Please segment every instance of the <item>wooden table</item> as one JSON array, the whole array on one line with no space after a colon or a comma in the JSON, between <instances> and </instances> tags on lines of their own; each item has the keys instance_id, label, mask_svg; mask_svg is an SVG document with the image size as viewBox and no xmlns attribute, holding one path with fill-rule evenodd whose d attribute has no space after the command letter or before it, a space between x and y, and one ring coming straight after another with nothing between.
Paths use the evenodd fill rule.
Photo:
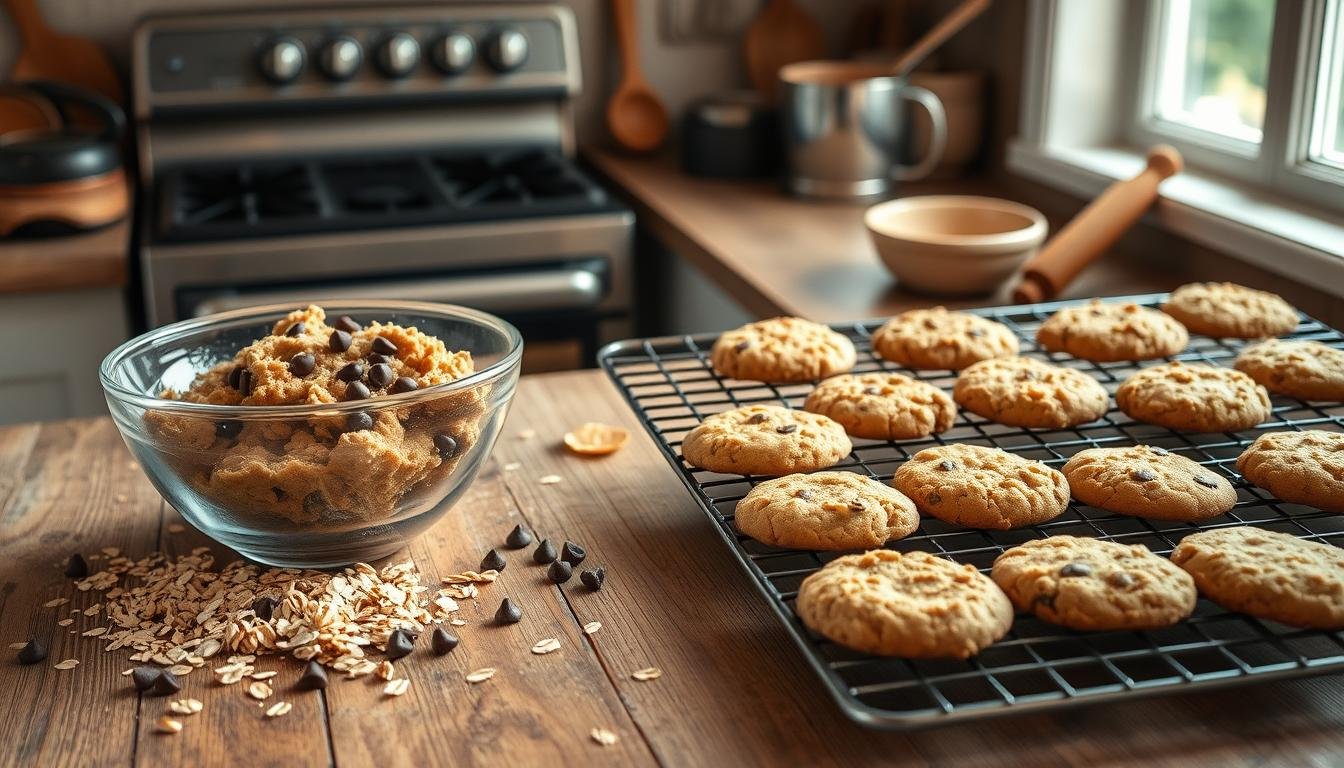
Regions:
<instances>
[{"instance_id":1,"label":"wooden table","mask_svg":"<svg viewBox=\"0 0 1344 768\"><path fill-rule=\"evenodd\" d=\"M96 624L82 615L66 630L54 625L71 607L43 608L52 597L70 596L76 608L95 603L98 593L78 593L60 573L67 555L113 546L132 556L160 548L175 554L204 543L199 534L169 531L178 520L134 465L109 419L24 425L0 430L0 646L37 636L50 640L51 656L39 666L0 661L0 765L380 765L780 765L1193 765L1337 764L1344 760L1344 679L1325 677L1205 694L1169 697L899 734L866 731L843 718L711 527L609 384L595 371L524 377L511 414L489 464L460 503L407 552L432 584L442 574L470 568L518 522L554 539L579 541L610 574L602 592L590 593L575 581L561 589L542 583L540 570L513 552L499 582L483 589L480 602L463 601L462 645L445 658L419 652L397 663L414 683L404 698L383 697L380 682L334 680L325 694L291 691L299 663L265 656L258 667L282 670L274 689L295 708L283 718L268 720L238 686L215 686L205 670L186 677L183 694L205 702L179 735L161 735L152 729L167 700L139 696L119 672L129 666L125 656L70 632ZM558 447L561 433L584 419L624 424L635 434L626 449L609 458L584 460ZM486 624L505 593L526 612L522 623L504 628ZM486 684L468 686L463 674L488 665L501 671ZM560 639L561 651L536 657L529 646L547 636ZM605 748L589 739L593 727L610 728L621 740ZM630 679L632 670L660 666L664 676L648 683ZM66 657L83 661L72 671L51 666ZM603 627L586 637L580 627L597 619ZM558 485L537 482L548 473L564 478Z\"/></svg>"},{"instance_id":2,"label":"wooden table","mask_svg":"<svg viewBox=\"0 0 1344 768\"><path fill-rule=\"evenodd\" d=\"M124 220L94 231L61 237L0 242L0 293L31 293L107 287L120 287L126 284L129 260L130 220Z\"/></svg>"}]
</instances>

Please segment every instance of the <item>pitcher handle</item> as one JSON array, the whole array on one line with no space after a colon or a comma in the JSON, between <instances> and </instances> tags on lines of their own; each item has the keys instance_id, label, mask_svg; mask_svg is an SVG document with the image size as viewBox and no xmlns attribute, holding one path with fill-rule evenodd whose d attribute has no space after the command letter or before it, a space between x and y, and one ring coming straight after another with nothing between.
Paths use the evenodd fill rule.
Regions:
<instances>
[{"instance_id":1,"label":"pitcher handle","mask_svg":"<svg viewBox=\"0 0 1344 768\"><path fill-rule=\"evenodd\" d=\"M947 144L947 128L945 110L938 96L928 89L918 86L907 85L901 91L901 97L917 103L925 108L929 115L931 123L931 132L929 146L924 158L912 166L896 164L890 169L890 178L899 181L917 180L929 175L942 159Z\"/></svg>"}]
</instances>

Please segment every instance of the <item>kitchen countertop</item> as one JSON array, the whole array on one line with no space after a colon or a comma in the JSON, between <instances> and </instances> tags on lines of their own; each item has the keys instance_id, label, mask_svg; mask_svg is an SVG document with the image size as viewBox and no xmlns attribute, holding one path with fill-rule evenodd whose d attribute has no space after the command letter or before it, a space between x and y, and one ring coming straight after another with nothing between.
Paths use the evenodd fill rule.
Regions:
<instances>
[{"instance_id":1,"label":"kitchen countertop","mask_svg":"<svg viewBox=\"0 0 1344 768\"><path fill-rule=\"evenodd\" d=\"M9 241L0 241L0 293L31 293L96 288L116 288L126 284L129 254L130 222L124 220L92 232L62 237Z\"/></svg>"},{"instance_id":2,"label":"kitchen countertop","mask_svg":"<svg viewBox=\"0 0 1344 768\"><path fill-rule=\"evenodd\" d=\"M591 148L583 156L608 182L620 190L637 214L640 224L723 288L749 312L759 316L795 315L826 323L891 315L907 309L941 304L953 307L1011 304L1009 286L990 296L962 299L933 298L903 291L878 259L863 223L863 213L872 202L831 202L785 196L774 182L701 179L684 174L670 156L634 157ZM1060 298L1151 293L1170 290L1184 281L1178 273L1141 268L1112 254L1088 267ZM902 189L909 194L1005 194L984 181L911 182ZM1052 222L1052 231L1063 222Z\"/></svg>"},{"instance_id":3,"label":"kitchen countertop","mask_svg":"<svg viewBox=\"0 0 1344 768\"><path fill-rule=\"evenodd\" d=\"M606 565L609 579L595 594L572 582L562 590L541 583L541 571L513 552L499 582L482 588L480 602L462 601L462 645L444 659L420 652L396 664L413 682L404 698L383 697L380 682L335 680L324 695L291 691L301 665L291 660L262 660L259 669L280 669L275 699L295 704L289 715L269 721L238 686L215 686L205 670L185 678L182 694L205 702L179 735L157 735L152 726L168 700L138 697L119 672L129 666L124 654L72 633L97 623L80 615L68 631L54 625L71 607L43 608L52 597L70 596L78 609L98 601L97 592L79 593L60 572L68 554L114 546L134 557L158 548L178 554L206 542L196 532L172 533L168 526L180 520L138 471L108 418L0 428L0 643L22 642L31 634L50 640L51 656L39 666L0 661L0 765L387 764L575 765L589 760L633 765L930 764L1093 765L1101 764L1192 765L1336 764L1344 760L1344 679L1334 676L1098 706L899 734L867 732L842 717L749 580L618 395L598 371L524 377L493 457L456 508L408 549L431 585L443 574L469 569L518 522L554 540L571 539L588 547L587 565ZM605 459L582 459L559 447L560 434L585 419L622 424L634 433L627 448ZM504 594L523 607L524 621L506 628L485 625ZM462 681L467 670L498 667L496 678L475 687ZM561 640L560 652L535 657L528 648L548 636ZM588 737L594 727L610 728L621 740L603 748ZM657 681L635 682L629 673L652 665L664 670ZM70 657L83 662L71 671L55 670L51 664ZM596 619L603 627L590 637L580 627ZM548 473L563 478L555 485L538 483Z\"/></svg>"}]
</instances>

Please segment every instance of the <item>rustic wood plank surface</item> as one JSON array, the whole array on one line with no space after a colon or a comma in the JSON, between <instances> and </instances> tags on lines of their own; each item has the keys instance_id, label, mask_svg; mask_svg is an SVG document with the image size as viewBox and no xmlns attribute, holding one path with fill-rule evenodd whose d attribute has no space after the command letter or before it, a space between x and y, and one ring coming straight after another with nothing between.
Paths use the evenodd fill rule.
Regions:
<instances>
[{"instance_id":1,"label":"rustic wood plank surface","mask_svg":"<svg viewBox=\"0 0 1344 768\"><path fill-rule=\"evenodd\" d=\"M493 460L456 508L408 550L428 582L471 567L519 521L558 542L567 537L588 547L586 567L607 566L608 581L596 594L573 581L561 588L542 584L527 550L505 552L509 564L499 582L482 588L479 601L462 601L462 646L443 659L419 651L396 665L413 682L407 696L389 700L371 680L333 680L326 697L290 690L299 666L288 659L260 658L258 668L282 670L274 698L296 705L286 717L268 721L237 686L216 686L203 669L186 678L183 693L206 702L180 735L164 736L151 729L166 700L137 697L119 672L129 665L122 654L67 632L93 622L80 615L68 630L53 625L68 610L97 602L95 593L75 593L60 568L68 553L115 546L134 556L156 549L182 552L204 542L194 531L176 532L176 513L162 507L107 420L24 425L0 430L0 640L6 647L35 633L54 640L46 663L19 667L10 651L0 667L0 765L349 765L471 764L856 765L1320 765L1344 763L1344 681L1336 676L1101 706L900 734L866 731L842 717L695 504L610 386L595 371L524 378ZM633 432L629 446L614 456L594 460L572 456L559 447L562 432L587 419L622 424ZM521 624L497 628L489 620L504 593L520 603L526 616ZM475 687L464 684L463 674L482 665L498 667L498 677ZM617 745L601 748L587 737L599 725L620 735ZM535 657L528 648L543 637L557 637L562 649ZM664 670L658 680L636 682L629 673L651 665ZM42 608L52 596L78 594L69 607ZM51 668L62 657L83 661L74 671ZM603 629L586 637L579 627L596 619ZM560 483L540 484L545 474L560 475Z\"/></svg>"}]
</instances>

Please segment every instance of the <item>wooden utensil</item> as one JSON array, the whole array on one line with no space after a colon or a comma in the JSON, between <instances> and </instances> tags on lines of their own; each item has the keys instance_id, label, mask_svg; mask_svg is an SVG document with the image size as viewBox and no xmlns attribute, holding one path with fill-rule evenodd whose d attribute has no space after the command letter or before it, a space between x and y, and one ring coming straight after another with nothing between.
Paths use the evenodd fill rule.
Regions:
<instances>
[{"instance_id":1,"label":"wooden utensil","mask_svg":"<svg viewBox=\"0 0 1344 768\"><path fill-rule=\"evenodd\" d=\"M926 33L912 46L898 58L892 69L893 75L899 77L905 76L923 61L928 55L941 46L989 7L992 0L965 0Z\"/></svg>"},{"instance_id":2,"label":"wooden utensil","mask_svg":"<svg viewBox=\"0 0 1344 768\"><path fill-rule=\"evenodd\" d=\"M665 141L669 128L669 119L666 109L643 75L640 62L636 32L634 0L612 0L613 15L618 35L622 71L622 80L608 102L606 113L607 127L616 142L630 151L643 152L654 150Z\"/></svg>"},{"instance_id":3,"label":"wooden utensil","mask_svg":"<svg viewBox=\"0 0 1344 768\"><path fill-rule=\"evenodd\" d=\"M749 26L744 37L743 52L749 79L755 89L773 103L778 97L778 73L782 67L795 62L822 58L825 53L825 42L822 30L815 20L791 0L769 0L767 5Z\"/></svg>"},{"instance_id":4,"label":"wooden utensil","mask_svg":"<svg viewBox=\"0 0 1344 768\"><path fill-rule=\"evenodd\" d=\"M7 8L18 30L22 48L11 69L10 76L12 80L54 80L90 89L120 104L122 99L122 87L115 70L105 52L95 43L87 39L57 33L46 24L37 6L37 0L5 0Z\"/></svg>"},{"instance_id":5,"label":"wooden utensil","mask_svg":"<svg viewBox=\"0 0 1344 768\"><path fill-rule=\"evenodd\" d=\"M1183 167L1182 157L1175 148L1165 145L1158 145L1149 150L1146 168L1133 178L1114 183L1076 216L1025 265L1022 282L1014 291L1013 298L1016 303L1036 303L1053 298L1088 265L1108 249L1144 214L1157 198L1157 188L1161 181L1179 172Z\"/></svg>"}]
</instances>

